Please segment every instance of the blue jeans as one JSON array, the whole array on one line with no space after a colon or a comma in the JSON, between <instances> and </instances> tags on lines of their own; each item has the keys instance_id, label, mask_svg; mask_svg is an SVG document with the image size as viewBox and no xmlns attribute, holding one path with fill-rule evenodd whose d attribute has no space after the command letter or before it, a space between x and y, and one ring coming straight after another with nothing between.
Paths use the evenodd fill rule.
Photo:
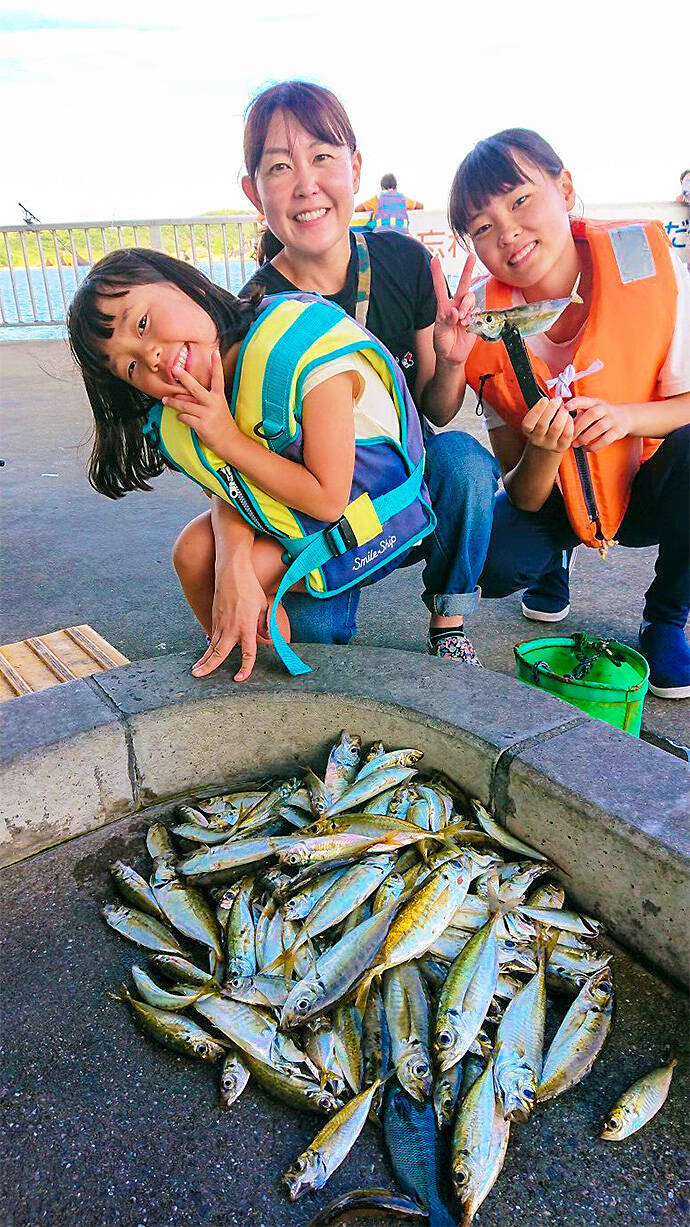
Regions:
<instances>
[{"instance_id":1,"label":"blue jeans","mask_svg":"<svg viewBox=\"0 0 690 1227\"><path fill-rule=\"evenodd\" d=\"M422 543L421 551L426 563L422 577L424 585L423 600L429 611L443 616L464 615L477 611L480 596L479 581L490 542L494 499L498 483L499 469L493 456L472 437L464 432L450 431L426 436L426 453L425 478L433 508L437 517L437 528Z\"/></svg>"},{"instance_id":2,"label":"blue jeans","mask_svg":"<svg viewBox=\"0 0 690 1227\"><path fill-rule=\"evenodd\" d=\"M403 567L425 559L422 577L424 585L423 601L431 612L447 616L469 614L477 609L480 594L478 579L484 563L491 533L491 519L499 469L492 455L468 434L452 431L426 436L425 480L438 523L436 529L404 559ZM356 617L361 590L352 589L328 599L315 598L306 594L292 593L285 599L285 607L291 621L293 641L348 644L356 632Z\"/></svg>"},{"instance_id":3,"label":"blue jeans","mask_svg":"<svg viewBox=\"0 0 690 1227\"><path fill-rule=\"evenodd\" d=\"M306 593L289 593L284 600L284 606L290 618L293 642L308 643L348 644L356 632L356 618L360 595L359 590L354 588L329 598L316 598Z\"/></svg>"},{"instance_id":4,"label":"blue jeans","mask_svg":"<svg viewBox=\"0 0 690 1227\"><path fill-rule=\"evenodd\" d=\"M647 622L660 622L684 627L690 604L690 518L688 514L690 487L690 426L684 426L667 435L655 454L643 464L633 480L629 505L616 537L620 545L637 548L658 544L659 551L655 567L655 577L646 593L643 617ZM579 542L568 520L561 494L555 487L543 507L536 513L521 511L513 506L505 493L501 493L496 501L491 539L480 583L484 597L501 597L530 586L542 575L561 565L563 550L569 550Z\"/></svg>"}]
</instances>

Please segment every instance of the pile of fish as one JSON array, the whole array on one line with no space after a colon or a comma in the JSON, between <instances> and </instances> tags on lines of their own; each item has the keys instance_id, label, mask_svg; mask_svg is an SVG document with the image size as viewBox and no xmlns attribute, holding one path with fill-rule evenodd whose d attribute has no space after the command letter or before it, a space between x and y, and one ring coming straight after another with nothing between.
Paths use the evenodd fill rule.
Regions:
<instances>
[{"instance_id":1,"label":"pile of fish","mask_svg":"<svg viewBox=\"0 0 690 1227\"><path fill-rule=\"evenodd\" d=\"M350 1151L368 1119L381 1123L393 1167L405 1195L360 1189L313 1222L334 1222L344 1209L427 1220L435 1227L470 1222L500 1173L513 1124L527 1122L536 1104L562 1094L588 1073L602 1048L612 1022L613 990L609 955L596 952L597 922L568 909L547 858L518 840L445 777L422 772L417 748L388 752L377 742L364 755L359 738L343 732L330 753L323 780L307 769L302 775L175 808L169 825L153 824L145 841L153 863L149 882L118 860L110 868L123 903L106 905L101 913L112 929L151 952L148 967L132 967L133 991L124 985L121 993L142 1031L173 1050L222 1065L219 1096L226 1107L236 1101L251 1078L280 1100L300 1109L327 1114L328 1121L284 1175L292 1201L323 1186ZM574 997L547 1052L543 1051L547 989ZM455 1210L445 1199L448 1155Z\"/></svg>"}]
</instances>

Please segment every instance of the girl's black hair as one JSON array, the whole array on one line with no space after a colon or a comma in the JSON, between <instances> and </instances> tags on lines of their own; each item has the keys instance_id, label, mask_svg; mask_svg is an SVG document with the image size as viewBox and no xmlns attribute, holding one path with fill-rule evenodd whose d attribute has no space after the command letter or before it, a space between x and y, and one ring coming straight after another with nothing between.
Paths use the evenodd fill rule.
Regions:
<instances>
[{"instance_id":1,"label":"girl's black hair","mask_svg":"<svg viewBox=\"0 0 690 1227\"><path fill-rule=\"evenodd\" d=\"M263 291L256 292L248 299L240 299L212 282L194 266L154 250L139 248L112 251L97 263L77 289L68 312L67 323L70 348L80 368L95 420L95 434L89 468L89 481L95 489L113 499L122 497L132 489L151 490L147 480L160 474L166 466L161 454L149 444L141 429L154 399L114 376L107 367L103 344L113 335L114 316L102 310L96 300L123 297L132 286L166 282L174 284L205 311L216 324L221 355L246 334L254 318Z\"/></svg>"},{"instance_id":2,"label":"girl's black hair","mask_svg":"<svg viewBox=\"0 0 690 1227\"><path fill-rule=\"evenodd\" d=\"M535 131L522 128L514 128L502 131L477 143L460 165L452 183L449 201L449 221L454 232L460 236L468 234L472 218L484 208L492 196L505 193L530 179L516 163L515 154L521 155L524 160L536 166L546 174L557 177L564 168L563 163L550 145Z\"/></svg>"}]
</instances>

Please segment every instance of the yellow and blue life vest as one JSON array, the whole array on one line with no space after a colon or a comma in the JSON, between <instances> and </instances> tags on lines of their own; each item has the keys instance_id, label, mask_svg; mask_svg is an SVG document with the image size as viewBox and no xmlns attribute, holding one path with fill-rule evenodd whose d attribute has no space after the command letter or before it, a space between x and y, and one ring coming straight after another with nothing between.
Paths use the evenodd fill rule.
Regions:
<instances>
[{"instance_id":1,"label":"yellow and blue life vest","mask_svg":"<svg viewBox=\"0 0 690 1227\"><path fill-rule=\"evenodd\" d=\"M235 507L255 530L280 540L287 569L276 594L269 622L272 640L280 658L292 675L311 671L283 639L276 624L275 611L289 589L303 579L310 595L326 599L351 587L373 582L397 567L411 547L434 529L436 520L423 479L424 455L421 423L400 368L383 344L334 304L313 295L298 293L266 297L240 347L229 408L242 432L269 449L302 464L302 405L304 381L317 366L356 350L368 362L387 388L397 413L400 439L385 435L355 439L355 461L350 500L340 520L329 525L279 502L205 446L191 428L180 422L176 411L158 401L150 411L143 431L169 464Z\"/></svg>"}]
</instances>

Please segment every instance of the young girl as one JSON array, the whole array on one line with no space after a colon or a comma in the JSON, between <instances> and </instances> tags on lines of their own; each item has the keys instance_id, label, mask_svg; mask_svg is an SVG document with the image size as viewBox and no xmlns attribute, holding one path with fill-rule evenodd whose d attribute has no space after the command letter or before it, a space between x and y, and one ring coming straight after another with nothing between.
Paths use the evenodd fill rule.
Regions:
<instances>
[{"instance_id":1,"label":"young girl","mask_svg":"<svg viewBox=\"0 0 690 1227\"><path fill-rule=\"evenodd\" d=\"M95 488L113 499L142 488L168 464L196 480L213 498L213 509L193 522L216 549L197 560L197 579L182 584L187 600L212 641L193 671L199 677L214 668L239 641L243 660L236 681L246 680L255 662L257 633L265 638L269 614L272 640L293 673L305 668L287 645L288 620L270 605L296 584L321 597L377 578L397 566L411 547L432 531L435 521L423 482L423 445L418 417L399 370L384 348L336 307L305 295L278 296L263 303L235 299L191 266L160 253L141 249L111 253L94 267L76 293L68 318L70 343L82 370L97 427L89 477ZM237 604L226 618L217 609L226 586L217 578L229 573Z\"/></svg>"},{"instance_id":2,"label":"young girl","mask_svg":"<svg viewBox=\"0 0 690 1227\"><path fill-rule=\"evenodd\" d=\"M660 223L572 220L568 213L576 201L572 178L550 145L534 132L512 128L479 143L460 165L451 188L449 215L455 233L469 239L490 275L476 287L477 309L493 310L570 295L577 281L581 301L570 304L546 335L531 336L526 342L538 382L552 392L528 411L502 344L481 340L461 324L438 269L434 274L439 303L457 334L456 379L459 390L468 382L482 395L492 446L502 470L505 492L497 498L491 541L481 581L483 596L501 596L528 586L560 565L562 554L581 541L605 553L614 542L633 547L660 545L654 579L646 594L638 643L650 666L650 689L662 698L690 697L690 651L683 632L688 613L688 465L690 406L690 277L671 252Z\"/></svg>"}]
</instances>

